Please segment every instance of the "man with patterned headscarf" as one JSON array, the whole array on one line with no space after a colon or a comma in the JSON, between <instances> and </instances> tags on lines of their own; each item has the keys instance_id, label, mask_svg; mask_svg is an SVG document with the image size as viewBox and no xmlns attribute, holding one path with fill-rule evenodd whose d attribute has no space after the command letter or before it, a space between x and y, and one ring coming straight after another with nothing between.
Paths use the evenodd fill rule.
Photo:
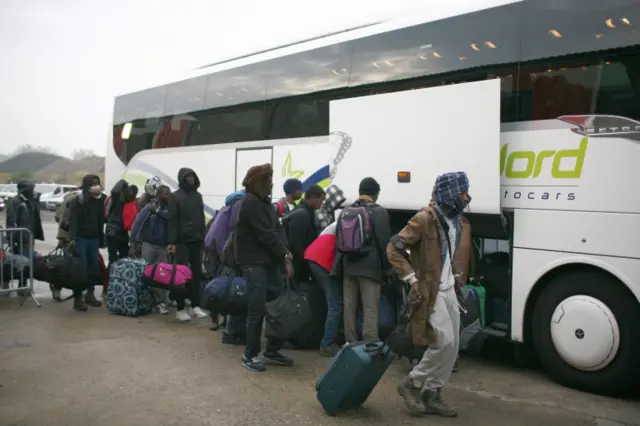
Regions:
<instances>
[{"instance_id":1,"label":"man with patterned headscarf","mask_svg":"<svg viewBox=\"0 0 640 426\"><path fill-rule=\"evenodd\" d=\"M403 397L410 412L415 415L432 414L448 417L456 416L457 412L444 403L441 397L441 389L448 382L458 354L460 317L456 286L460 285L456 278L459 271L467 269L468 254L463 252L469 248L470 227L462 218L462 213L471 200L468 179L464 171L442 174L436 180L431 203L412 218L399 234L392 237L387 249L389 260L400 277L411 288L409 298L411 313L409 327L413 344L417 347L428 347L421 360L398 386L398 391ZM406 255L406 250L410 250L410 259Z\"/></svg>"}]
</instances>

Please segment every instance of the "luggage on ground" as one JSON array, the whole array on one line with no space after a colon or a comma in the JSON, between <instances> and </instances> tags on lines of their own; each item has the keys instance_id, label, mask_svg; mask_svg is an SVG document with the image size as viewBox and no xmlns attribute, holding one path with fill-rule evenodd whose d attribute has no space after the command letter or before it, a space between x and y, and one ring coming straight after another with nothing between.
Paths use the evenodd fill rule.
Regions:
<instances>
[{"instance_id":1,"label":"luggage on ground","mask_svg":"<svg viewBox=\"0 0 640 426\"><path fill-rule=\"evenodd\" d=\"M248 304L247 283L243 276L238 276L234 273L228 273L211 280L205 287L201 299L204 308L221 315L247 316L248 312Z\"/></svg>"},{"instance_id":2,"label":"luggage on ground","mask_svg":"<svg viewBox=\"0 0 640 426\"><path fill-rule=\"evenodd\" d=\"M385 340L391 333L394 329L397 323L396 318L397 317L396 310L385 295L381 295L380 299L379 310L378 333L381 340ZM360 305L356 320L356 325L359 336L362 337L363 321L363 312L362 305Z\"/></svg>"},{"instance_id":3,"label":"luggage on ground","mask_svg":"<svg viewBox=\"0 0 640 426\"><path fill-rule=\"evenodd\" d=\"M154 301L153 296L146 285L142 282L142 278L147 262L142 259L122 258L111 265L109 275L109 285L107 297L107 308L110 313L120 315L136 317L142 315L149 314L152 310Z\"/></svg>"},{"instance_id":4,"label":"luggage on ground","mask_svg":"<svg viewBox=\"0 0 640 426\"><path fill-rule=\"evenodd\" d=\"M53 287L84 291L88 286L88 274L85 266L79 258L64 253L63 249L57 248L47 255L34 258L34 268L33 275L35 280L47 282Z\"/></svg>"},{"instance_id":5,"label":"luggage on ground","mask_svg":"<svg viewBox=\"0 0 640 426\"><path fill-rule=\"evenodd\" d=\"M509 254L505 252L495 252L483 256L476 264L476 276L486 289L491 297L501 297L508 300L510 293L510 286L511 282L509 274L510 260Z\"/></svg>"},{"instance_id":6,"label":"luggage on ground","mask_svg":"<svg viewBox=\"0 0 640 426\"><path fill-rule=\"evenodd\" d=\"M332 361L328 369L320 378L316 384L317 397L326 412L330 415L334 415L344 410L361 406L366 400L390 365L393 359L393 355L388 346L382 342L350 344L342 348Z\"/></svg>"},{"instance_id":7,"label":"luggage on ground","mask_svg":"<svg viewBox=\"0 0 640 426\"><path fill-rule=\"evenodd\" d=\"M283 340L288 340L300 330L306 327L312 321L313 316L309 301L309 296L305 293L294 290L289 284L284 292L275 300L266 303L265 330L266 337L272 337Z\"/></svg>"},{"instance_id":8,"label":"luggage on ground","mask_svg":"<svg viewBox=\"0 0 640 426\"><path fill-rule=\"evenodd\" d=\"M162 262L149 265L144 268L143 279L146 285L163 290L172 290L170 291L180 290L184 291L188 282L192 279L192 272L187 265L177 264L174 256L171 264Z\"/></svg>"},{"instance_id":9,"label":"luggage on ground","mask_svg":"<svg viewBox=\"0 0 640 426\"><path fill-rule=\"evenodd\" d=\"M321 341L324 336L324 329L326 321L327 311L327 302L323 291L315 282L311 281L299 283L297 288L299 292L307 294L311 313L311 319L307 325L296 332L290 337L289 342L298 349L319 349Z\"/></svg>"},{"instance_id":10,"label":"luggage on ground","mask_svg":"<svg viewBox=\"0 0 640 426\"><path fill-rule=\"evenodd\" d=\"M481 350L487 335L483 331L481 313L481 303L480 296L476 290L467 286L462 291L463 305L460 314L461 329L460 336L460 350L478 354Z\"/></svg>"},{"instance_id":11,"label":"luggage on ground","mask_svg":"<svg viewBox=\"0 0 640 426\"><path fill-rule=\"evenodd\" d=\"M411 362L413 362L421 359L427 347L419 347L414 345L409 325L412 317L409 306L405 304L401 309L397 326L394 329L387 338L386 341L390 349L400 358L405 357Z\"/></svg>"}]
</instances>

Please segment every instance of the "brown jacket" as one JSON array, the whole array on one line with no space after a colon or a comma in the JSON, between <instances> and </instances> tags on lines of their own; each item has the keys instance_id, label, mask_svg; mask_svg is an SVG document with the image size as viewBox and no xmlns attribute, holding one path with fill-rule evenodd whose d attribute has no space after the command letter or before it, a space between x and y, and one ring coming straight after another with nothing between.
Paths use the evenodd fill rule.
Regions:
<instances>
[{"instance_id":1,"label":"brown jacket","mask_svg":"<svg viewBox=\"0 0 640 426\"><path fill-rule=\"evenodd\" d=\"M432 312L440 285L442 265L442 259L440 225L433 207L431 204L414 215L400 232L398 236L405 247L410 249L410 261L390 243L387 247L387 254L390 262L398 274L402 278L415 272L423 302L412 309L417 309L411 319L410 327L413 343L417 346L426 346L433 343L434 334L429 322L429 318ZM462 233L459 247L455 253L453 261L454 273L461 273L459 280L466 283L468 274L471 246L472 242L469 221L462 217Z\"/></svg>"}]
</instances>

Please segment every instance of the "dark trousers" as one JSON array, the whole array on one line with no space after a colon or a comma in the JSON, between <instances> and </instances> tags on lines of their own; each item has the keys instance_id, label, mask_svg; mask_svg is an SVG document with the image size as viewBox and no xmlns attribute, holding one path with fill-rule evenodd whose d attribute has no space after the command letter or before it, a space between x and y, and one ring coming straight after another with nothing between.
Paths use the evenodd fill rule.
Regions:
<instances>
[{"instance_id":1,"label":"dark trousers","mask_svg":"<svg viewBox=\"0 0 640 426\"><path fill-rule=\"evenodd\" d=\"M109 270L110 270L111 265L120 259L128 257L128 240L123 238L108 238L106 243L107 243Z\"/></svg>"},{"instance_id":2,"label":"dark trousers","mask_svg":"<svg viewBox=\"0 0 640 426\"><path fill-rule=\"evenodd\" d=\"M248 296L248 310L246 338L246 343L244 353L245 357L250 358L256 357L261 352L261 342L263 323L265 315L265 302L275 300L282 293L283 284L278 266L274 265L269 267L263 266L242 267L242 273L247 282ZM267 339L265 352L274 352L282 349L284 342L278 339Z\"/></svg>"},{"instance_id":3,"label":"dark trousers","mask_svg":"<svg viewBox=\"0 0 640 426\"><path fill-rule=\"evenodd\" d=\"M100 276L100 269L99 256L100 242L98 238L88 238L81 236L76 236L76 246L75 248L77 256L86 267L89 279L88 286L88 293L93 294L95 286ZM81 292L74 291L74 296L79 296Z\"/></svg>"},{"instance_id":4,"label":"dark trousers","mask_svg":"<svg viewBox=\"0 0 640 426\"><path fill-rule=\"evenodd\" d=\"M327 347L333 343L335 343L336 337L340 328L340 323L342 311L343 300L342 289L338 282L331 277L329 272L315 262L309 261L309 266L318 285L322 290L325 296L328 309L325 324L324 335L320 345L321 348Z\"/></svg>"},{"instance_id":5,"label":"dark trousers","mask_svg":"<svg viewBox=\"0 0 640 426\"><path fill-rule=\"evenodd\" d=\"M175 294L172 296L176 301L178 310L184 309L184 299L186 295L191 301L193 307L200 306L200 286L203 279L202 264L203 242L188 242L177 245L176 263L187 265L191 268L193 278L187 285L186 294Z\"/></svg>"}]
</instances>

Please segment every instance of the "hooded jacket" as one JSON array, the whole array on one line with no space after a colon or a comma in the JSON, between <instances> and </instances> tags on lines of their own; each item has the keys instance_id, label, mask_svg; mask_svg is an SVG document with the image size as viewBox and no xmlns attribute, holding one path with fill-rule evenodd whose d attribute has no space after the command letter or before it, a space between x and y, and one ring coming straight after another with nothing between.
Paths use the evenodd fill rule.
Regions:
<instances>
[{"instance_id":1,"label":"hooded jacket","mask_svg":"<svg viewBox=\"0 0 640 426\"><path fill-rule=\"evenodd\" d=\"M128 238L123 223L124 192L129 185L126 180L120 179L114 186L111 191L110 200L107 212L106 236L109 238L118 238L124 240Z\"/></svg>"},{"instance_id":2,"label":"hooded jacket","mask_svg":"<svg viewBox=\"0 0 640 426\"><path fill-rule=\"evenodd\" d=\"M168 223L167 244L172 245L193 242L203 242L205 234L205 222L204 207L202 195L198 191L200 181L196 173L191 168L181 168L178 173L178 179L179 189L172 193L169 198L168 215ZM185 179L191 173L195 179L195 184L191 187L187 185Z\"/></svg>"},{"instance_id":3,"label":"hooded jacket","mask_svg":"<svg viewBox=\"0 0 640 426\"><path fill-rule=\"evenodd\" d=\"M282 220L283 225L287 239L288 246L293 258L294 280L297 282L308 280L311 276L311 272L304 258L304 252L313 242L317 238L319 233L317 228L315 212L307 202L306 200L302 200L289 215L285 216Z\"/></svg>"},{"instance_id":4,"label":"hooded jacket","mask_svg":"<svg viewBox=\"0 0 640 426\"><path fill-rule=\"evenodd\" d=\"M70 201L70 211L68 228L69 240L74 240L79 236L87 238L97 238L101 246L104 246L104 226L105 222L104 213L105 194L101 194L97 199L88 194L91 184L94 180L100 181L96 175L88 174L82 180L81 193Z\"/></svg>"},{"instance_id":5,"label":"hooded jacket","mask_svg":"<svg viewBox=\"0 0 640 426\"><path fill-rule=\"evenodd\" d=\"M38 200L33 192L35 185L31 180L22 180L17 185L17 192L19 193L10 200L7 207L6 224L6 228L25 228L30 231L34 239L44 241L44 236L40 214ZM29 238L27 232L20 232L20 239L25 250L29 243Z\"/></svg>"},{"instance_id":6,"label":"hooded jacket","mask_svg":"<svg viewBox=\"0 0 640 426\"><path fill-rule=\"evenodd\" d=\"M76 198L78 194L79 194L83 191L79 190L75 190L67 193L63 198L63 202L57 207L56 212L56 219L59 225L58 228L57 240L63 240L65 245L69 240L68 236L69 222L71 201Z\"/></svg>"}]
</instances>

